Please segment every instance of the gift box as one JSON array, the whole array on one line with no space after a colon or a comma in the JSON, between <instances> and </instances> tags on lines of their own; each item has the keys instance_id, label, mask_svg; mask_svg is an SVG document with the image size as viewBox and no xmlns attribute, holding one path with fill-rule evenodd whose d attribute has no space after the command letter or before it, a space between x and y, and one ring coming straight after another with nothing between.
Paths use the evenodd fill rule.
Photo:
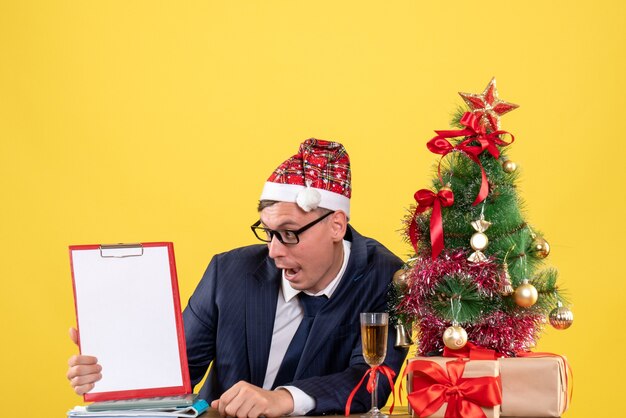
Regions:
<instances>
[{"instance_id":1,"label":"gift box","mask_svg":"<svg viewBox=\"0 0 626 418\"><path fill-rule=\"evenodd\" d=\"M406 369L408 388L409 415L424 417L443 417L448 416L474 418L481 417L496 418L500 417L500 407L502 391L497 360L471 360L443 357L416 357L409 360Z\"/></svg>"},{"instance_id":2,"label":"gift box","mask_svg":"<svg viewBox=\"0 0 626 418\"><path fill-rule=\"evenodd\" d=\"M502 396L501 415L508 417L560 417L567 407L567 379L565 359L560 356L544 356L546 357L504 358L498 359L502 384Z\"/></svg>"}]
</instances>

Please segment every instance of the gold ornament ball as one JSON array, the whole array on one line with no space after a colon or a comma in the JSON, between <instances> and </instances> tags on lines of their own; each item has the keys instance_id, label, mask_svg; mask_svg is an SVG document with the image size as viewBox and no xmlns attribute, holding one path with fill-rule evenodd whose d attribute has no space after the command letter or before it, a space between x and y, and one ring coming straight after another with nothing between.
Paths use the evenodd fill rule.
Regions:
<instances>
[{"instance_id":1,"label":"gold ornament ball","mask_svg":"<svg viewBox=\"0 0 626 418\"><path fill-rule=\"evenodd\" d=\"M487 235L481 232L477 232L472 235L472 236L470 240L470 244L473 250L477 251L481 251L487 248L489 241Z\"/></svg>"},{"instance_id":2,"label":"gold ornament ball","mask_svg":"<svg viewBox=\"0 0 626 418\"><path fill-rule=\"evenodd\" d=\"M445 330L442 338L445 345L447 347L450 349L455 350L463 348L466 344L468 339L467 333L463 327L454 325L449 327Z\"/></svg>"},{"instance_id":3,"label":"gold ornament ball","mask_svg":"<svg viewBox=\"0 0 626 418\"><path fill-rule=\"evenodd\" d=\"M396 271L393 276L393 281L395 284L401 288L404 288L408 286L409 271L404 269L399 269L401 270Z\"/></svg>"},{"instance_id":4,"label":"gold ornament ball","mask_svg":"<svg viewBox=\"0 0 626 418\"><path fill-rule=\"evenodd\" d=\"M507 160L502 163L503 170L507 173L511 173L514 172L517 168L517 167L516 163L510 160Z\"/></svg>"},{"instance_id":5,"label":"gold ornament ball","mask_svg":"<svg viewBox=\"0 0 626 418\"><path fill-rule=\"evenodd\" d=\"M523 284L516 288L514 294L514 299L516 304L522 307L527 308L533 306L537 301L538 297L538 293L535 287L526 280L524 280Z\"/></svg>"},{"instance_id":6,"label":"gold ornament ball","mask_svg":"<svg viewBox=\"0 0 626 418\"><path fill-rule=\"evenodd\" d=\"M537 257L541 258L545 258L549 255L550 251L550 246L548 242L542 237L537 236L533 241L533 252Z\"/></svg>"},{"instance_id":7,"label":"gold ornament ball","mask_svg":"<svg viewBox=\"0 0 626 418\"><path fill-rule=\"evenodd\" d=\"M556 329L560 330L564 330L568 328L572 325L574 318L573 312L567 307L559 306L551 311L549 315L549 321L552 326Z\"/></svg>"}]
</instances>

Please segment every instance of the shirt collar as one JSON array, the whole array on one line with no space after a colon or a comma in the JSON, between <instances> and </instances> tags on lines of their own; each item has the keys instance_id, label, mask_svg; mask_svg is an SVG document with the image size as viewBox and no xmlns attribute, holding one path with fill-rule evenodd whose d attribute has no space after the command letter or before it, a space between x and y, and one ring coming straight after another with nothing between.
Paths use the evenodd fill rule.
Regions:
<instances>
[{"instance_id":1,"label":"shirt collar","mask_svg":"<svg viewBox=\"0 0 626 418\"><path fill-rule=\"evenodd\" d=\"M318 296L325 295L329 298L331 297L345 272L348 262L351 250L351 242L343 240L343 259L341 268L336 277L329 283L327 287L323 289L319 292L314 294L307 291L304 292L312 296ZM290 283L285 279L283 270L282 275L282 279L281 283L282 291L285 302L288 302L301 292L291 287Z\"/></svg>"}]
</instances>

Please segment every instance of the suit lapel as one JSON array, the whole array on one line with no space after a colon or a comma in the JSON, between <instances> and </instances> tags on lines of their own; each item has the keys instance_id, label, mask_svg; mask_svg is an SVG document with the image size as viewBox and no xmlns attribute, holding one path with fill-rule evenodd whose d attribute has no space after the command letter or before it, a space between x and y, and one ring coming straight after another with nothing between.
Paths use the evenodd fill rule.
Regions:
<instances>
[{"instance_id":1,"label":"suit lapel","mask_svg":"<svg viewBox=\"0 0 626 418\"><path fill-rule=\"evenodd\" d=\"M279 283L280 283L280 271L275 268L271 260L266 258L246 282L246 337L247 349L250 371L251 383L259 387L263 386L270 350L275 317ZM232 291L240 291L238 288Z\"/></svg>"},{"instance_id":2,"label":"suit lapel","mask_svg":"<svg viewBox=\"0 0 626 418\"><path fill-rule=\"evenodd\" d=\"M355 284L362 276L367 263L367 249L364 238L349 226L348 234L352 237L352 243L350 257L346 270L337 288L328 302L317 315L310 331L310 335L314 335L315 339L308 339L294 377L296 379L300 378L301 376L317 354L324 346L337 327L345 317L346 310L351 309L351 304L345 302L350 299L359 296L349 294L354 292Z\"/></svg>"}]
</instances>

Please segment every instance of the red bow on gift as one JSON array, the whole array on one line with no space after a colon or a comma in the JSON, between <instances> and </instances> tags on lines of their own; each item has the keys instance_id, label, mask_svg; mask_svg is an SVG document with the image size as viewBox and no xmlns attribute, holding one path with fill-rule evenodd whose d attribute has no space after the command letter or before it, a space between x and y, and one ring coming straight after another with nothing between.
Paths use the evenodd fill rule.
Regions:
<instances>
[{"instance_id":1,"label":"red bow on gift","mask_svg":"<svg viewBox=\"0 0 626 418\"><path fill-rule=\"evenodd\" d=\"M461 119L460 123L467 128L460 130L450 130L434 131L438 134L430 140L427 144L428 149L434 153L442 155L441 159L450 152L456 150L463 152L481 168L481 184L478 195L473 203L474 206L483 201L488 195L488 183L485 171L478 157L483 151L487 150L496 160L500 156L500 152L497 146L503 146L510 145L514 140L514 136L506 131L499 130L489 133L486 132L486 128L479 123L479 119L474 113L466 112ZM461 136L468 137L454 147L447 139ZM505 142L498 136L502 134L507 134L511 136L511 142ZM478 142L479 145L469 145L474 141ZM439 176L442 181L440 170L441 160L439 166Z\"/></svg>"},{"instance_id":2,"label":"red bow on gift","mask_svg":"<svg viewBox=\"0 0 626 418\"><path fill-rule=\"evenodd\" d=\"M502 404L502 389L500 377L487 376L472 378L462 378L465 367L466 360L459 359L446 363L447 372L435 362L420 360L409 362L404 373L413 372L413 392L408 395L408 400L416 415L423 417L430 416L447 403L445 418L471 418L486 417L481 407L492 407Z\"/></svg>"},{"instance_id":3,"label":"red bow on gift","mask_svg":"<svg viewBox=\"0 0 626 418\"><path fill-rule=\"evenodd\" d=\"M436 195L432 190L424 189L419 190L413 195L418 204L409 228L409 236L413 246L417 253L417 227L415 221L416 215L425 211L431 207L433 208L430 221L430 233L433 261L440 254L444 247L444 240L442 219L441 210L442 206L446 207L451 206L454 202L454 196L452 191L448 188L441 188Z\"/></svg>"},{"instance_id":4,"label":"red bow on gift","mask_svg":"<svg viewBox=\"0 0 626 418\"><path fill-rule=\"evenodd\" d=\"M379 371L387 377L392 391L392 404L388 413L392 414L395 404L395 393L394 382L395 372L387 366L383 365L379 365L368 369L351 393L348 398L345 409L345 416L350 416L350 409L352 401L358 390L361 386L365 378L369 376L366 388L369 393L373 392L376 386L376 380L377 372Z\"/></svg>"},{"instance_id":5,"label":"red bow on gift","mask_svg":"<svg viewBox=\"0 0 626 418\"><path fill-rule=\"evenodd\" d=\"M465 346L462 348L454 350L444 346L443 357L469 358L471 360L495 360L501 357L505 357L505 354L498 353L494 350L479 346L468 341Z\"/></svg>"}]
</instances>

